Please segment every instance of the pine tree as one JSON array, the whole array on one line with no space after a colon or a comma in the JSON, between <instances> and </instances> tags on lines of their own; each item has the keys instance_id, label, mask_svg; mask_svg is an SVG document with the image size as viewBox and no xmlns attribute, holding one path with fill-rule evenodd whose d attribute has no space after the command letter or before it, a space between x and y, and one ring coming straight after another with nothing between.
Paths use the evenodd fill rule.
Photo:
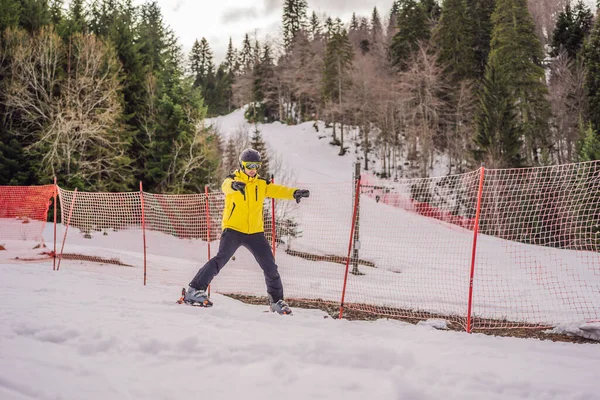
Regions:
<instances>
[{"instance_id":1,"label":"pine tree","mask_svg":"<svg viewBox=\"0 0 600 400\"><path fill-rule=\"evenodd\" d=\"M278 92L275 80L275 66L271 48L268 43L265 43L259 65L257 75L260 76L262 97L264 113L264 117L270 122L274 121L277 118L279 105Z\"/></svg>"},{"instance_id":2,"label":"pine tree","mask_svg":"<svg viewBox=\"0 0 600 400\"><path fill-rule=\"evenodd\" d=\"M63 0L50 0L50 19L56 30L58 31L63 19ZM0 8L2 4L0 0ZM5 10L1 8L0 9Z\"/></svg>"},{"instance_id":3,"label":"pine tree","mask_svg":"<svg viewBox=\"0 0 600 400\"><path fill-rule=\"evenodd\" d=\"M193 75L196 76L199 72L201 68L200 66L201 62L201 53L200 42L196 39L192 47L189 58L190 69Z\"/></svg>"},{"instance_id":4,"label":"pine tree","mask_svg":"<svg viewBox=\"0 0 600 400\"><path fill-rule=\"evenodd\" d=\"M259 152L261 156L262 163L259 172L260 176L266 179L270 179L269 161L269 157L264 140L262 136L261 132L258 128L258 125L255 125L253 135L251 139L251 148Z\"/></svg>"},{"instance_id":5,"label":"pine tree","mask_svg":"<svg viewBox=\"0 0 600 400\"><path fill-rule=\"evenodd\" d=\"M584 46L584 63L586 70L584 87L586 92L587 106L586 114L588 119L591 123L594 132L600 132L600 19L597 19L594 25L589 37Z\"/></svg>"},{"instance_id":6,"label":"pine tree","mask_svg":"<svg viewBox=\"0 0 600 400\"><path fill-rule=\"evenodd\" d=\"M199 87L209 76L214 74L215 67L213 61L213 54L207 39L203 37L200 42L196 40L192 49L192 52L190 56L191 70L195 75L196 83Z\"/></svg>"},{"instance_id":7,"label":"pine tree","mask_svg":"<svg viewBox=\"0 0 600 400\"><path fill-rule=\"evenodd\" d=\"M579 158L581 162L587 162L578 166L577 171L577 185L570 193L573 199L579 199L578 204L574 204L576 211L573 219L577 222L577 227L578 241L589 249L591 245L600 248L600 204L600 193L598 179L600 169L597 163L589 163L588 161L600 160L600 137L593 129L590 123L584 124L582 120L580 125L581 135L581 141L579 153Z\"/></svg>"},{"instance_id":8,"label":"pine tree","mask_svg":"<svg viewBox=\"0 0 600 400\"><path fill-rule=\"evenodd\" d=\"M246 69L250 67L252 63L252 45L250 41L249 36L250 35L246 34L244 40L243 39L242 50L240 56L240 63L242 71L242 72Z\"/></svg>"},{"instance_id":9,"label":"pine tree","mask_svg":"<svg viewBox=\"0 0 600 400\"><path fill-rule=\"evenodd\" d=\"M490 64L487 69L480 95L480 107L477 119L477 135L475 139L476 148L474 156L476 160L485 162L488 168L504 168L521 167L521 158L520 153L522 144L520 139L521 135L513 104L513 100L508 86L494 64Z\"/></svg>"},{"instance_id":10,"label":"pine tree","mask_svg":"<svg viewBox=\"0 0 600 400\"><path fill-rule=\"evenodd\" d=\"M446 0L443 4L440 21L434 32L433 40L439 52L439 60L441 64L447 66L447 73L453 81L457 81L467 78L477 78L477 68L473 46L474 40L472 27L468 20L465 0Z\"/></svg>"},{"instance_id":11,"label":"pine tree","mask_svg":"<svg viewBox=\"0 0 600 400\"><path fill-rule=\"evenodd\" d=\"M547 98L548 91L545 82L545 73L541 63L544 56L541 45L534 31L534 24L528 10L526 0L498 0L492 19L494 27L492 35L488 64L493 65L497 73L508 86L509 92L517 111L518 122L526 140L525 144L528 164L540 165L539 153L549 150L547 138L550 107Z\"/></svg>"},{"instance_id":12,"label":"pine tree","mask_svg":"<svg viewBox=\"0 0 600 400\"><path fill-rule=\"evenodd\" d=\"M21 5L19 0L0 0L0 10L3 10L0 13L0 36L5 29L9 27L13 27L17 26L20 20L20 16L22 9Z\"/></svg>"},{"instance_id":13,"label":"pine tree","mask_svg":"<svg viewBox=\"0 0 600 400\"><path fill-rule=\"evenodd\" d=\"M395 0L390 11L388 25L386 31L386 37L388 42L391 42L391 40L398 30L398 24L397 17L400 11L400 6L398 0Z\"/></svg>"},{"instance_id":14,"label":"pine tree","mask_svg":"<svg viewBox=\"0 0 600 400\"><path fill-rule=\"evenodd\" d=\"M257 38L254 42L252 60L253 65L255 66L260 63L261 57L261 45L258 39Z\"/></svg>"},{"instance_id":15,"label":"pine tree","mask_svg":"<svg viewBox=\"0 0 600 400\"><path fill-rule=\"evenodd\" d=\"M352 65L354 57L352 47L345 28L338 32L334 32L327 42L324 64L324 74L323 81L324 99L337 104L339 115L344 116L343 100L344 94L351 82L349 75ZM339 155L344 155L345 151L343 139L343 130L342 130L340 151Z\"/></svg>"},{"instance_id":16,"label":"pine tree","mask_svg":"<svg viewBox=\"0 0 600 400\"><path fill-rule=\"evenodd\" d=\"M436 0L421 0L420 5L424 10L429 19L435 24L439 19L441 14L441 8Z\"/></svg>"},{"instance_id":17,"label":"pine tree","mask_svg":"<svg viewBox=\"0 0 600 400\"><path fill-rule=\"evenodd\" d=\"M392 39L390 46L390 53L392 64L404 69L405 63L410 53L415 49L418 41L429 39L430 35L429 25L426 12L415 0L398 0L399 12L397 16L398 31Z\"/></svg>"},{"instance_id":18,"label":"pine tree","mask_svg":"<svg viewBox=\"0 0 600 400\"><path fill-rule=\"evenodd\" d=\"M334 20L330 17L328 17L325 22L325 26L326 36L327 39L331 38L333 35L341 29L340 25L338 23L338 19Z\"/></svg>"},{"instance_id":19,"label":"pine tree","mask_svg":"<svg viewBox=\"0 0 600 400\"><path fill-rule=\"evenodd\" d=\"M490 46L492 27L491 16L495 7L496 0L466 0L466 9L468 24L470 28L473 39L473 49L475 57L476 71L477 78L481 79L485 74L486 67L490 50Z\"/></svg>"},{"instance_id":20,"label":"pine tree","mask_svg":"<svg viewBox=\"0 0 600 400\"><path fill-rule=\"evenodd\" d=\"M231 137L227 142L224 153L224 161L223 165L224 171L228 174L234 171L239 168L239 153L234 140Z\"/></svg>"},{"instance_id":21,"label":"pine tree","mask_svg":"<svg viewBox=\"0 0 600 400\"><path fill-rule=\"evenodd\" d=\"M51 23L51 15L48 1L32 0L21 0L20 25L30 32L37 31L42 27ZM6 12L2 9L2 13Z\"/></svg>"},{"instance_id":22,"label":"pine tree","mask_svg":"<svg viewBox=\"0 0 600 400\"><path fill-rule=\"evenodd\" d=\"M297 33L301 30L305 30L307 25L307 12L308 6L306 0L284 0L283 11L283 31L284 45L287 50L290 47Z\"/></svg>"},{"instance_id":23,"label":"pine tree","mask_svg":"<svg viewBox=\"0 0 600 400\"><path fill-rule=\"evenodd\" d=\"M371 39L373 43L379 43L382 41L383 33L383 28L380 17L378 11L376 7L374 7L371 17Z\"/></svg>"},{"instance_id":24,"label":"pine tree","mask_svg":"<svg viewBox=\"0 0 600 400\"><path fill-rule=\"evenodd\" d=\"M581 147L579 154L579 159L584 162L589 161L600 160L600 139L599 135L595 132L590 124L588 124L583 133L582 138L583 136Z\"/></svg>"},{"instance_id":25,"label":"pine tree","mask_svg":"<svg viewBox=\"0 0 600 400\"><path fill-rule=\"evenodd\" d=\"M167 41L164 23L160 9L156 2L143 4L140 11L141 19L139 27L140 43L139 51L142 59L142 63L148 67L150 71L164 71L165 63L165 53L167 49Z\"/></svg>"},{"instance_id":26,"label":"pine tree","mask_svg":"<svg viewBox=\"0 0 600 400\"><path fill-rule=\"evenodd\" d=\"M557 19L556 25L552 35L551 49L551 54L554 58L558 55L561 49L565 50L570 58L574 59L584 44L584 40L590 32L593 25L593 15L590 9L580 0L579 0L572 11L569 1L566 3L564 11L560 13Z\"/></svg>"},{"instance_id":27,"label":"pine tree","mask_svg":"<svg viewBox=\"0 0 600 400\"><path fill-rule=\"evenodd\" d=\"M25 153L22 142L13 134L7 131L3 122L0 126L0 185L35 185L41 183L35 172L40 169L35 163L31 156Z\"/></svg>"},{"instance_id":28,"label":"pine tree","mask_svg":"<svg viewBox=\"0 0 600 400\"><path fill-rule=\"evenodd\" d=\"M357 18L355 13L353 12L350 24L350 28L349 26L350 31L354 31L358 30L359 26L359 23L358 18Z\"/></svg>"},{"instance_id":29,"label":"pine tree","mask_svg":"<svg viewBox=\"0 0 600 400\"><path fill-rule=\"evenodd\" d=\"M311 35L312 40L316 40L318 38L322 35L322 29L320 21L315 11L313 11L311 15L309 23Z\"/></svg>"},{"instance_id":30,"label":"pine tree","mask_svg":"<svg viewBox=\"0 0 600 400\"><path fill-rule=\"evenodd\" d=\"M225 65L227 74L228 73L234 74L237 72L238 68L237 52L233 46L231 37L230 37L227 51L225 59Z\"/></svg>"},{"instance_id":31,"label":"pine tree","mask_svg":"<svg viewBox=\"0 0 600 400\"><path fill-rule=\"evenodd\" d=\"M66 22L66 26L65 31L66 36L70 36L76 33L86 33L88 30L87 15L86 11L84 7L84 0L72 0L69 7L68 18Z\"/></svg>"}]
</instances>

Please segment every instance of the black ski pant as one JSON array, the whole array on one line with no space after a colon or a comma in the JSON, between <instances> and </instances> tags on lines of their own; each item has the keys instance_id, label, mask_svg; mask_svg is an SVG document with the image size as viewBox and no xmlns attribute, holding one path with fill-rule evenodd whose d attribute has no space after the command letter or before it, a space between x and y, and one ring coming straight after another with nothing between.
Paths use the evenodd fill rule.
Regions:
<instances>
[{"instance_id":1,"label":"black ski pant","mask_svg":"<svg viewBox=\"0 0 600 400\"><path fill-rule=\"evenodd\" d=\"M268 293L272 298L274 302L283 299L283 287L276 263L269 244L263 232L251 234L246 234L227 228L222 231L219 248L217 255L209 260L198 272L194 278L189 284L192 288L205 290L213 279L231 258L239 247L243 246L249 250L253 255L263 271Z\"/></svg>"}]
</instances>

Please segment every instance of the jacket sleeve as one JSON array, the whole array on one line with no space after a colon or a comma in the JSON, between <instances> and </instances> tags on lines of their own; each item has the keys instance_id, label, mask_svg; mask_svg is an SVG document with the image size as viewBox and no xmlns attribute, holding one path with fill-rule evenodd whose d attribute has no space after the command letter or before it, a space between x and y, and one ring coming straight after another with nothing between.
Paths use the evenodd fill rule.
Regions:
<instances>
[{"instance_id":1,"label":"jacket sleeve","mask_svg":"<svg viewBox=\"0 0 600 400\"><path fill-rule=\"evenodd\" d=\"M294 188L288 187L267 182L266 191L266 196L271 198L292 200L293 198L294 200L293 193L298 189Z\"/></svg>"},{"instance_id":2,"label":"jacket sleeve","mask_svg":"<svg viewBox=\"0 0 600 400\"><path fill-rule=\"evenodd\" d=\"M230 176L228 176L224 181L222 184L221 188L224 194L226 195L234 193L234 191L231 186L232 183L234 179Z\"/></svg>"}]
</instances>

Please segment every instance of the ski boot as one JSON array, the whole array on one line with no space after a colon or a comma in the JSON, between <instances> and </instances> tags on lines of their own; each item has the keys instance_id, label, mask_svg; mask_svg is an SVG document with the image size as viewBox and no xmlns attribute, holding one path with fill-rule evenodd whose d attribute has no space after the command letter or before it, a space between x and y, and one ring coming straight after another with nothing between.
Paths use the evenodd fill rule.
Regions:
<instances>
[{"instance_id":1,"label":"ski boot","mask_svg":"<svg viewBox=\"0 0 600 400\"><path fill-rule=\"evenodd\" d=\"M269 295L270 308L271 312L276 312L281 315L288 315L292 314L292 311L287 303L282 299L281 299L276 302L274 302L272 297Z\"/></svg>"},{"instance_id":2,"label":"ski boot","mask_svg":"<svg viewBox=\"0 0 600 400\"><path fill-rule=\"evenodd\" d=\"M207 307L211 307L213 304L209 299L208 295L206 290L200 290L190 287L189 287L187 291L183 287L182 292L182 296L178 302L179 303L184 303L189 304L195 306Z\"/></svg>"}]
</instances>

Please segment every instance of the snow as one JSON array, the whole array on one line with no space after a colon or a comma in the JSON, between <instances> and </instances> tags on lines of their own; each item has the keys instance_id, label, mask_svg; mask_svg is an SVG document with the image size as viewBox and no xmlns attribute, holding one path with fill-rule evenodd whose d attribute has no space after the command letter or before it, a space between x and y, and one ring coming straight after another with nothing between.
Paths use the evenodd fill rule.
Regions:
<instances>
[{"instance_id":1,"label":"snow","mask_svg":"<svg viewBox=\"0 0 600 400\"><path fill-rule=\"evenodd\" d=\"M124 278L72 268L54 272L47 263L0 264L0 398L4 400L45 399L168 399L183 397L230 399L378 399L598 399L598 367L600 360L600 346L498 337L438 330L390 320L379 320L374 322L334 320L318 310L294 309L294 316L280 316L266 311L268 307L248 305L217 294L213 294L214 308L204 309L175 304L175 286L158 284L144 287Z\"/></svg>"},{"instance_id":2,"label":"snow","mask_svg":"<svg viewBox=\"0 0 600 400\"><path fill-rule=\"evenodd\" d=\"M578 323L566 324L560 325L547 332L551 333L560 334L565 334L574 336L583 337L588 339L600 341L600 321L596 322L586 322L582 321Z\"/></svg>"},{"instance_id":3,"label":"snow","mask_svg":"<svg viewBox=\"0 0 600 400\"><path fill-rule=\"evenodd\" d=\"M441 319L429 319L427 320L420 321L416 324L419 326L425 326L430 327L434 329L444 330L448 329L448 321Z\"/></svg>"},{"instance_id":4,"label":"snow","mask_svg":"<svg viewBox=\"0 0 600 400\"><path fill-rule=\"evenodd\" d=\"M599 346L479 335L446 330L448 320L430 319L415 325L390 320L364 321L335 320L319 310L295 309L292 318L269 313L266 306L247 305L219 294L233 292L265 296L264 279L251 254L242 247L211 284L215 307L206 310L175 304L181 290L207 259L207 242L179 238L156 231L147 231L148 286L142 286L143 244L140 226L129 226L117 231L92 231L90 240L77 229L69 229L64 252L120 259L126 266L63 259L59 271L52 271L52 262L42 259L44 253L19 221L1 221L2 225L15 224L16 239L0 241L7 249L0 254L0 399L169 399L186 396L252 400L268 398L311 399L600 399ZM375 263L377 268L360 267L365 276L349 275L346 302L366 302L374 305L412 308L451 315L465 315L472 231L361 196L361 258ZM477 316L500 317L535 323L555 323L553 331L600 340L600 322L576 314L565 300L568 293L582 309L596 310L600 300L599 255L518 244L480 234L478 241L478 271L475 277L475 312ZM288 127L278 123L259 126L265 140L295 174L293 184L311 189L311 197L300 204L282 202L301 224L303 236L292 240L292 249L321 255L346 254L352 207L353 152L339 158L337 147L329 146L330 133L320 121L318 133L310 122ZM287 298L310 296L339 303L345 266L337 263L307 260L286 254L280 245L276 255ZM226 138L241 126L250 136L253 128L244 122L242 109L211 120ZM538 267L533 273L515 263L515 247ZM552 293L541 279L547 276L575 292ZM45 246L52 247L53 227L48 224L44 231ZM524 304L535 304L534 314L521 313ZM65 228L59 224L57 232L59 251ZM219 242L210 243L213 255Z\"/></svg>"}]
</instances>

